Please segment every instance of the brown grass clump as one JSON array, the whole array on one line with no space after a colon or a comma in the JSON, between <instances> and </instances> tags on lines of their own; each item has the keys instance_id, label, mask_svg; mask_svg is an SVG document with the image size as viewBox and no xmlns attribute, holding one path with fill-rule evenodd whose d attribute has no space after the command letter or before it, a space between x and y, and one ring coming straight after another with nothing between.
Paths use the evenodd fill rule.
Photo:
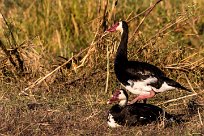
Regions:
<instances>
[{"instance_id":1,"label":"brown grass clump","mask_svg":"<svg viewBox=\"0 0 204 136\"><path fill-rule=\"evenodd\" d=\"M171 1L162 1L150 10L153 4L148 1L149 0L132 2L115 0L111 1L105 0L97 3L93 0L87 1L54 1L53 3L46 0L38 2L4 1L0 2L1 12L5 17L7 24L1 17L0 30L1 39L0 59L0 135L129 135L204 135L203 122L204 112L203 108L204 98L204 51L203 38L204 34L203 27L204 22L202 11L204 3L200 1L179 2L175 0ZM103 31L116 21L121 19L129 21L130 33L130 39L128 47L128 57L132 60L139 60L151 63L159 67L171 78L179 82L183 85L191 89L193 93L189 93L181 90L174 90L158 94L147 102L160 106L168 112L174 114L184 114L183 119L188 120L180 124L173 124L169 126L163 122L149 124L145 126L113 128L109 128L106 123L107 117L107 113L110 107L106 103L112 92L117 88L122 87L116 79L113 69L113 63L119 40L120 34L109 34ZM22 70L18 59L23 62L23 68ZM20 58L16 57L16 51ZM150 11L149 13L143 11Z\"/></svg>"}]
</instances>

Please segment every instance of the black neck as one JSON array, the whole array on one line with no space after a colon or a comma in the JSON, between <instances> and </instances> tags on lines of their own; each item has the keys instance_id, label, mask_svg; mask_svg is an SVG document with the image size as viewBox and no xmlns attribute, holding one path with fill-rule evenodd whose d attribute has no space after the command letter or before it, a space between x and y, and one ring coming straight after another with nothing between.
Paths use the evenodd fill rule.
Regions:
<instances>
[{"instance_id":1,"label":"black neck","mask_svg":"<svg viewBox=\"0 0 204 136\"><path fill-rule=\"evenodd\" d=\"M116 56L115 63L121 62L125 63L124 62L128 61L127 56L127 50L128 36L128 29L123 29L123 34L122 32L121 40L119 46L117 50Z\"/></svg>"}]
</instances>

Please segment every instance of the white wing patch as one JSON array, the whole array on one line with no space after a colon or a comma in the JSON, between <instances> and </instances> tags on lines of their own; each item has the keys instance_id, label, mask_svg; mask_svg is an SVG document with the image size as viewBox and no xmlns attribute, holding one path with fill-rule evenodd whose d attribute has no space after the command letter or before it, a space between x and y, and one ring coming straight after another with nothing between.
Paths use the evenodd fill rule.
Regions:
<instances>
[{"instance_id":1,"label":"white wing patch","mask_svg":"<svg viewBox=\"0 0 204 136\"><path fill-rule=\"evenodd\" d=\"M108 116L108 122L107 122L109 126L113 128L120 127L122 125L117 124L114 119L112 115L110 113Z\"/></svg>"},{"instance_id":2,"label":"white wing patch","mask_svg":"<svg viewBox=\"0 0 204 136\"><path fill-rule=\"evenodd\" d=\"M172 86L169 86L165 81L159 89L154 88L154 91L157 92L163 92L168 90L172 90L176 88Z\"/></svg>"},{"instance_id":3,"label":"white wing patch","mask_svg":"<svg viewBox=\"0 0 204 136\"><path fill-rule=\"evenodd\" d=\"M159 80L155 77L150 77L144 80L138 81L128 80L128 83L131 85L127 85L126 88L127 90L134 94L137 94L146 95L150 94L150 91L154 88L148 84L153 83L154 83L158 81Z\"/></svg>"}]
</instances>

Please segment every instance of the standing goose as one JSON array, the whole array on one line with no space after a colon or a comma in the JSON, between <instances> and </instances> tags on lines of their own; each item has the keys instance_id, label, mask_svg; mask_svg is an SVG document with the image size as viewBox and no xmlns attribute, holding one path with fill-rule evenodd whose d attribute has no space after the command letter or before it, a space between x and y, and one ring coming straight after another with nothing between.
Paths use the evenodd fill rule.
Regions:
<instances>
[{"instance_id":1,"label":"standing goose","mask_svg":"<svg viewBox=\"0 0 204 136\"><path fill-rule=\"evenodd\" d=\"M189 90L181 85L177 82L165 76L165 75L160 69L153 65L144 62L134 61L128 61L127 56L128 31L128 26L126 22L124 21L120 21L122 22L117 23L107 30L109 32L113 32L117 30L121 32L121 40L119 46L117 50L116 57L114 63L114 68L117 79L124 85L127 90L134 94L139 95L129 103L131 104L139 100L144 100L148 98L154 97L156 91L157 92L163 92L169 90L175 89L176 88L185 90L189 91Z\"/></svg>"},{"instance_id":2,"label":"standing goose","mask_svg":"<svg viewBox=\"0 0 204 136\"><path fill-rule=\"evenodd\" d=\"M116 101L119 101L119 104L117 104L111 107L111 109L109 110L107 122L109 127L116 127L125 126L123 125L129 126L144 125L150 123L154 121L159 121L165 117L166 120L169 121L173 121L178 123L182 122L182 120L179 116L181 115L171 115L165 112L160 108L156 106L149 104L140 103L136 103L129 105L127 105L128 97L128 95L126 91L122 89L118 90L116 90L113 94L112 98L108 101L108 104L111 104Z\"/></svg>"}]
</instances>

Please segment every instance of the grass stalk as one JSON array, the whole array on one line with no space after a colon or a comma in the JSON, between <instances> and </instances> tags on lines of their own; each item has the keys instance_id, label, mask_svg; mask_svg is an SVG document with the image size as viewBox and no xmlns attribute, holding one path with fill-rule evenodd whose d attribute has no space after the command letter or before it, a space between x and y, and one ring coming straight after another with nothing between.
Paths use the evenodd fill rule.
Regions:
<instances>
[{"instance_id":1,"label":"grass stalk","mask_svg":"<svg viewBox=\"0 0 204 136\"><path fill-rule=\"evenodd\" d=\"M110 71L109 73L110 70L109 65L110 67L109 57L110 51L109 53L109 48L110 47L106 46L106 50L107 54L106 52L107 57L107 61L106 68L107 68L106 75L106 82L105 93L109 92L108 91L109 79Z\"/></svg>"}]
</instances>

